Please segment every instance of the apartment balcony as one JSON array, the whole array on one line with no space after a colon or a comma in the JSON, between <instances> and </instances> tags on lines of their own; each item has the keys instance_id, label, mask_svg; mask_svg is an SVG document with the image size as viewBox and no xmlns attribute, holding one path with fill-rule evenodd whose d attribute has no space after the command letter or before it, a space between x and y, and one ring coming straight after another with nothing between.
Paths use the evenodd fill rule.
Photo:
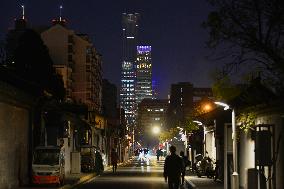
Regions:
<instances>
[{"instance_id":1,"label":"apartment balcony","mask_svg":"<svg viewBox=\"0 0 284 189\"><path fill-rule=\"evenodd\" d=\"M73 35L69 35L68 38L68 43L74 45L75 43Z\"/></svg>"},{"instance_id":2,"label":"apartment balcony","mask_svg":"<svg viewBox=\"0 0 284 189\"><path fill-rule=\"evenodd\" d=\"M72 58L72 60L68 60L68 67L72 69L72 72L75 68L75 62Z\"/></svg>"},{"instance_id":3,"label":"apartment balcony","mask_svg":"<svg viewBox=\"0 0 284 189\"><path fill-rule=\"evenodd\" d=\"M75 54L75 52L72 44L69 44L68 47L68 54Z\"/></svg>"}]
</instances>

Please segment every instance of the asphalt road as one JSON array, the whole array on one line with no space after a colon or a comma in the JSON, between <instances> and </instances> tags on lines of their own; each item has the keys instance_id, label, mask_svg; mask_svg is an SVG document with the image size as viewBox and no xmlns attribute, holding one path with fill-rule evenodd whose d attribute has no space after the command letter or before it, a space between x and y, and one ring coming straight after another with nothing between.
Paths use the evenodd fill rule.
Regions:
<instances>
[{"instance_id":1,"label":"asphalt road","mask_svg":"<svg viewBox=\"0 0 284 189\"><path fill-rule=\"evenodd\" d=\"M167 183L165 183L163 176L163 171L164 161L162 160L157 162L155 157L152 156L148 162L141 163L136 159L127 164L123 166L119 166L116 173L113 174L111 170L107 170L101 175L92 178L73 188L80 189L168 189ZM199 178L196 176L192 175L190 176L186 176L187 181L192 184L196 186L196 189L223 189L223 184L215 182L211 179L204 178ZM22 187L19 189L47 189L51 188L58 189L57 187L45 186L38 186L34 187ZM66 189L70 189L70 187L62 187ZM185 187L181 187L181 189L187 188Z\"/></svg>"},{"instance_id":2,"label":"asphalt road","mask_svg":"<svg viewBox=\"0 0 284 189\"><path fill-rule=\"evenodd\" d=\"M96 177L81 185L75 188L80 189L94 189L92 188L105 189L168 189L167 185L164 181L163 176L163 161L156 162L152 157L149 162L141 164L138 160L134 160L129 164L125 166L118 168L116 173L112 173L112 171L106 171L101 175Z\"/></svg>"}]
</instances>

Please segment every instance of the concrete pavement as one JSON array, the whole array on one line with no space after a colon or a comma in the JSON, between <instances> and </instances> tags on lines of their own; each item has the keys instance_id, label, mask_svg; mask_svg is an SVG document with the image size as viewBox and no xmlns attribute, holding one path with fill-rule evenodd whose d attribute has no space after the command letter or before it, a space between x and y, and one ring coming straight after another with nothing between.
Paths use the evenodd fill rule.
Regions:
<instances>
[{"instance_id":1,"label":"concrete pavement","mask_svg":"<svg viewBox=\"0 0 284 189\"><path fill-rule=\"evenodd\" d=\"M223 189L223 183L217 182L212 179L206 178L207 177L202 177L200 178L194 175L189 175L191 176L186 176L185 179L187 188L192 189Z\"/></svg>"},{"instance_id":2,"label":"concrete pavement","mask_svg":"<svg viewBox=\"0 0 284 189\"><path fill-rule=\"evenodd\" d=\"M205 177L199 178L193 174L189 172L187 172L187 176L185 178L185 186L182 188L195 189L223 189L223 184L221 183L216 182L212 179L209 179ZM98 175L94 174L96 173L82 173L78 174L71 174L67 176L66 177L66 182L64 186L57 188L58 189L68 189L77 188L77 186L81 185L87 182ZM157 166L160 167L161 171L162 171L164 163L164 159L159 161L155 161L151 163L153 166ZM128 164L133 160L131 158L130 160L120 165L121 166ZM105 171L111 170L111 166L105 167ZM30 189L31 187L30 187L22 187L18 189ZM32 187L32 188L32 189L36 189L36 187ZM40 189L45 189L42 187L40 187Z\"/></svg>"},{"instance_id":3,"label":"concrete pavement","mask_svg":"<svg viewBox=\"0 0 284 189\"><path fill-rule=\"evenodd\" d=\"M81 173L79 174L71 174L67 176L66 180L66 184L58 189L70 189L74 188L79 185L88 181L94 177L99 176L95 173ZM123 163L118 163L118 166L123 166L125 164L129 163L132 159L131 157L129 160ZM107 171L107 170L111 170L113 168L110 166L106 166L104 170Z\"/></svg>"}]
</instances>

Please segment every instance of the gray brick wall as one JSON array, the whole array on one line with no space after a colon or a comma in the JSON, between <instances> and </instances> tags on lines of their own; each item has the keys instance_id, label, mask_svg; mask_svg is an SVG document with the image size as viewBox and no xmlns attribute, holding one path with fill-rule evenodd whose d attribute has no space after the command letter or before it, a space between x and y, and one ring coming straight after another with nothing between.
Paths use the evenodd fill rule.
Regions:
<instances>
[{"instance_id":1,"label":"gray brick wall","mask_svg":"<svg viewBox=\"0 0 284 189\"><path fill-rule=\"evenodd\" d=\"M29 111L26 109L17 107L17 106L1 102L0 103L0 165L0 189L5 189L14 188L21 183L28 183L28 139L29 117Z\"/></svg>"}]
</instances>

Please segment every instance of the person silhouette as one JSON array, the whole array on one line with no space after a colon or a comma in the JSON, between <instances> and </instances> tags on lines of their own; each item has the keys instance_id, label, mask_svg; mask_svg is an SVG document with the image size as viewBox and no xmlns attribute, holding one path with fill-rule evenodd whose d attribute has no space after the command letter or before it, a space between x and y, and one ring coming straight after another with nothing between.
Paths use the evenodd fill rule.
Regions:
<instances>
[{"instance_id":1,"label":"person silhouette","mask_svg":"<svg viewBox=\"0 0 284 189\"><path fill-rule=\"evenodd\" d=\"M178 189L180 185L180 179L182 171L183 165L182 160L176 153L176 147L174 146L170 146L170 152L171 154L167 156L164 165L164 174L165 182L168 182L168 185L169 189Z\"/></svg>"},{"instance_id":2,"label":"person silhouette","mask_svg":"<svg viewBox=\"0 0 284 189\"><path fill-rule=\"evenodd\" d=\"M180 156L182 160L182 166L181 179L181 183L183 186L184 182L185 175L187 164L188 166L188 162L187 155L186 157L184 151L180 151Z\"/></svg>"},{"instance_id":3,"label":"person silhouette","mask_svg":"<svg viewBox=\"0 0 284 189\"><path fill-rule=\"evenodd\" d=\"M116 149L112 149L111 154L111 161L113 173L115 173L117 169L118 156L116 151L114 150Z\"/></svg>"}]
</instances>

